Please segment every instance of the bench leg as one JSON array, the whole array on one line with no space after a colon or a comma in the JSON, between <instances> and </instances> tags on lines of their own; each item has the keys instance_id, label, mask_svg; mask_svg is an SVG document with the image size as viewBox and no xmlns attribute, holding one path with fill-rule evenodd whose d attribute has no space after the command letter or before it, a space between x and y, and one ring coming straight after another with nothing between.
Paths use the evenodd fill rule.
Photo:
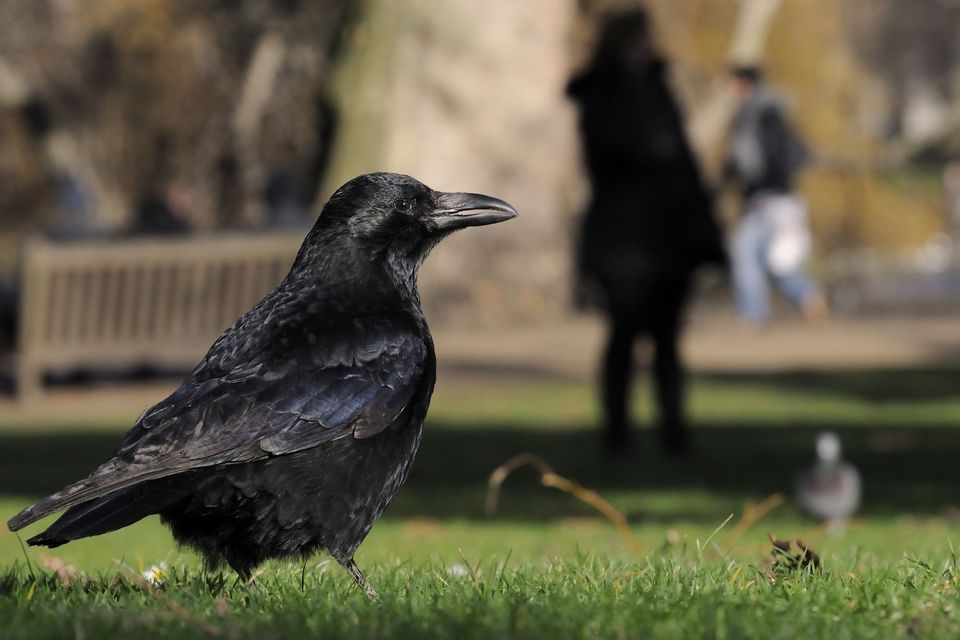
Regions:
<instances>
[{"instance_id":1,"label":"bench leg","mask_svg":"<svg viewBox=\"0 0 960 640\"><path fill-rule=\"evenodd\" d=\"M37 397L42 391L42 382L39 370L30 363L21 361L18 365L17 370L16 383L16 393L17 399L21 402L26 402Z\"/></svg>"}]
</instances>

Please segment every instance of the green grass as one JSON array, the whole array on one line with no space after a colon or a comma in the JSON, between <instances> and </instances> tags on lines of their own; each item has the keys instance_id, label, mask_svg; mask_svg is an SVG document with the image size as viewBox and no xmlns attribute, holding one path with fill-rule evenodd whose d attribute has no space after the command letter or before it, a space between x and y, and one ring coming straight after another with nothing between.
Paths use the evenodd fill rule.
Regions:
<instances>
[{"instance_id":1,"label":"green grass","mask_svg":"<svg viewBox=\"0 0 960 640\"><path fill-rule=\"evenodd\" d=\"M28 549L29 566L16 538L0 526L0 638L84 637L378 637L759 637L955 637L960 635L957 504L960 481L960 401L956 372L934 370L750 376L710 375L696 379L690 403L697 422L695 454L682 460L659 455L650 430L641 431L636 452L610 461L600 453L594 428L595 410L590 387L573 381L522 382L445 390L441 382L415 470L402 494L360 549L357 559L382 596L377 604L367 602L338 567L323 555L302 563L270 563L252 586L236 585L231 574L204 574L195 555L178 550L155 518L114 533L49 550ZM37 425L0 430L0 515L7 517L34 498L82 475L112 450L122 426ZM790 489L793 473L810 458L813 433L826 427L837 431L864 477L865 499L860 519L841 534L825 533L786 502L741 533L737 526L747 504ZM491 470L510 456L525 451L538 452L560 473L597 491L628 516L640 552L631 552L610 523L567 494L540 487L533 472L521 469L504 484L496 517L483 514L484 485ZM788 539L802 538L822 556L823 570L771 568L768 531ZM171 573L160 590L145 589L133 575L164 561ZM65 587L48 567L55 557L81 574Z\"/></svg>"},{"instance_id":2,"label":"green grass","mask_svg":"<svg viewBox=\"0 0 960 640\"><path fill-rule=\"evenodd\" d=\"M153 637L253 636L278 638L323 637L339 638L640 637L665 638L714 637L810 638L887 637L956 637L960 630L956 606L955 564L934 568L916 560L880 567L850 554L837 558L836 572L819 575L800 570L773 575L751 563L656 555L637 560L615 560L581 554L542 561L497 557L474 564L450 565L434 560L388 564L376 567L381 599L373 604L351 588L346 579L327 565L309 568L303 592L299 566L274 566L252 587L226 587L223 579L185 570L175 572L159 596L108 578L93 580L82 586L63 588L47 577L36 583L21 572L0 582L5 593L0 608L10 638L137 636L147 631Z\"/></svg>"}]
</instances>

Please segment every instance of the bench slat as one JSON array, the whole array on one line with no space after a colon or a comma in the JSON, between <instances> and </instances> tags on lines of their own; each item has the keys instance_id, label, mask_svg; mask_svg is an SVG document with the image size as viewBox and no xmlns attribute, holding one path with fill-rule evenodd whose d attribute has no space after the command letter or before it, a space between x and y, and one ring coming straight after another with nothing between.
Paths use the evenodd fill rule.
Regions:
<instances>
[{"instance_id":1,"label":"bench slat","mask_svg":"<svg viewBox=\"0 0 960 640\"><path fill-rule=\"evenodd\" d=\"M27 396L39 390L42 373L85 367L117 367L152 365L167 367L192 366L215 337L279 283L291 265L303 238L302 232L276 234L80 242L65 244L32 239L24 248L23 291L17 359L18 390Z\"/></svg>"}]
</instances>

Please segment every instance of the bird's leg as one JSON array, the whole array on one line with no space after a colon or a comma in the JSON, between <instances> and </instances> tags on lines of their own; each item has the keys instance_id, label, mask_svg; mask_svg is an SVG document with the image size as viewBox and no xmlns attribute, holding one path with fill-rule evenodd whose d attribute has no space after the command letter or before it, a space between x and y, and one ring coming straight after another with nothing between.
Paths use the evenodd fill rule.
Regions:
<instances>
[{"instance_id":1,"label":"bird's leg","mask_svg":"<svg viewBox=\"0 0 960 640\"><path fill-rule=\"evenodd\" d=\"M367 597L375 601L378 597L376 590L372 587L363 575L361 571L352 558L341 562L342 566L350 573L359 587L362 588Z\"/></svg>"},{"instance_id":2,"label":"bird's leg","mask_svg":"<svg viewBox=\"0 0 960 640\"><path fill-rule=\"evenodd\" d=\"M233 562L227 562L230 566L237 574L237 579L234 585L235 588L238 584L247 585L251 582L252 570L247 565Z\"/></svg>"}]
</instances>

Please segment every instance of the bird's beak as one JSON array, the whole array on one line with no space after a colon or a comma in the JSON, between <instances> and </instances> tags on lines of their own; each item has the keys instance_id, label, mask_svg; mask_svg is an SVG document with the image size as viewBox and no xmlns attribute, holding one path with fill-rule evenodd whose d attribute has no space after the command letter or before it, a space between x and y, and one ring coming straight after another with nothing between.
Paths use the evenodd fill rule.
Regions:
<instances>
[{"instance_id":1,"label":"bird's beak","mask_svg":"<svg viewBox=\"0 0 960 640\"><path fill-rule=\"evenodd\" d=\"M434 198L435 208L429 217L439 230L450 231L471 226L479 226L497 223L517 217L518 213L511 205L500 199L480 194L466 193L438 193Z\"/></svg>"}]
</instances>

